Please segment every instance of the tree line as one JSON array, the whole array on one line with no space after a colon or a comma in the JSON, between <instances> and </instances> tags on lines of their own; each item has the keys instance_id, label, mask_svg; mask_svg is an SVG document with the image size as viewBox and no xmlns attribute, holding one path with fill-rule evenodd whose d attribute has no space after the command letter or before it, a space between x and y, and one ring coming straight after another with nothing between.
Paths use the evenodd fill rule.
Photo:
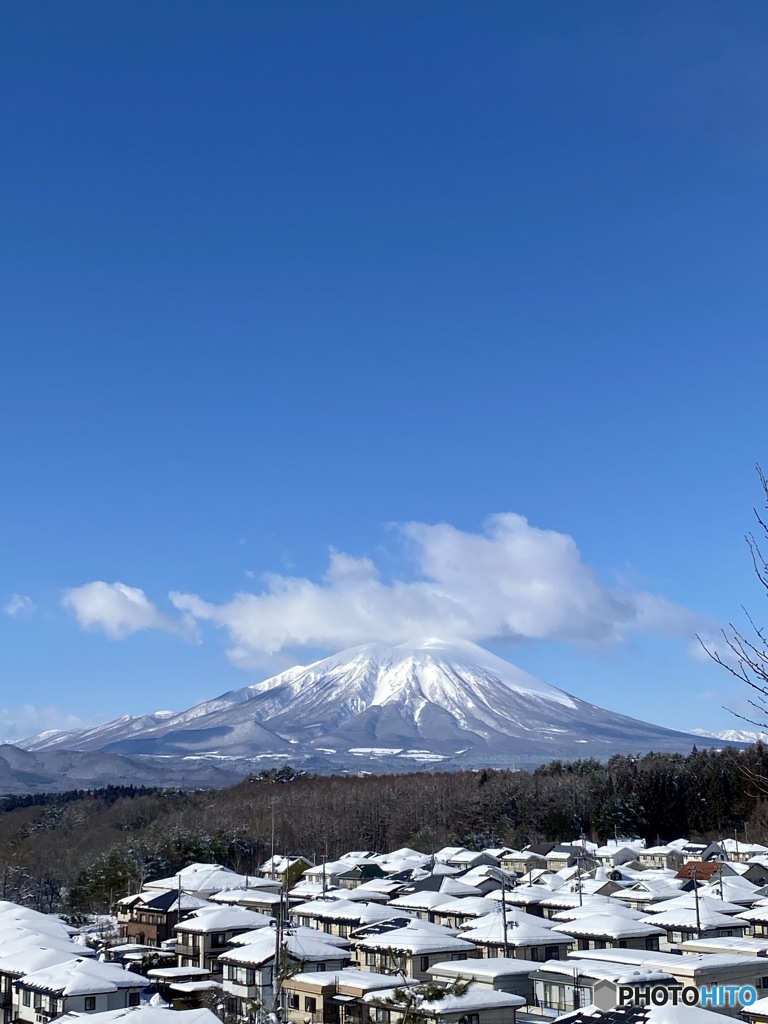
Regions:
<instances>
[{"instance_id":1,"label":"tree line","mask_svg":"<svg viewBox=\"0 0 768 1024\"><path fill-rule=\"evenodd\" d=\"M768 839L768 749L761 744L746 749L694 750L688 755L653 754L549 763L531 771L490 770L355 777L307 775L287 767L250 776L230 789L189 792L112 787L92 792L10 799L0 806L0 897L50 911L84 912L105 909L152 878L171 876L191 861L217 862L244 874L254 874L270 854L274 824L275 852L333 859L351 848L386 852L406 845L428 852L445 845L521 847L529 842L572 839L581 833L600 841L618 834L641 836L650 844L682 836L717 838L735 834L757 842Z\"/></svg>"}]
</instances>

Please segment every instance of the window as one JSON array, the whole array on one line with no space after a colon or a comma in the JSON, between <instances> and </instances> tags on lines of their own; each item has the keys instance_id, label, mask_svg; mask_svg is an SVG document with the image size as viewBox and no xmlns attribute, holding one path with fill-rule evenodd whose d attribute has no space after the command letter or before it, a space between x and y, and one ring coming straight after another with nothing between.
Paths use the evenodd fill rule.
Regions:
<instances>
[{"instance_id":1,"label":"window","mask_svg":"<svg viewBox=\"0 0 768 1024\"><path fill-rule=\"evenodd\" d=\"M96 1005L96 1000L95 996L86 996L84 1000L84 1011L89 1012L95 1011Z\"/></svg>"},{"instance_id":2,"label":"window","mask_svg":"<svg viewBox=\"0 0 768 1024\"><path fill-rule=\"evenodd\" d=\"M658 940L656 936L646 937L645 944L645 948L648 950L658 950Z\"/></svg>"},{"instance_id":3,"label":"window","mask_svg":"<svg viewBox=\"0 0 768 1024\"><path fill-rule=\"evenodd\" d=\"M24 1006L31 1006L31 995L30 991L25 989L22 994L22 1002Z\"/></svg>"},{"instance_id":4,"label":"window","mask_svg":"<svg viewBox=\"0 0 768 1024\"><path fill-rule=\"evenodd\" d=\"M479 1024L479 1014L466 1014L459 1018L458 1024Z\"/></svg>"},{"instance_id":5,"label":"window","mask_svg":"<svg viewBox=\"0 0 768 1024\"><path fill-rule=\"evenodd\" d=\"M455 953L451 954L451 960L454 961L463 960L465 959L465 955L461 953Z\"/></svg>"},{"instance_id":6,"label":"window","mask_svg":"<svg viewBox=\"0 0 768 1024\"><path fill-rule=\"evenodd\" d=\"M533 961L539 961L539 953L538 948L534 947L530 947L530 959Z\"/></svg>"},{"instance_id":7,"label":"window","mask_svg":"<svg viewBox=\"0 0 768 1024\"><path fill-rule=\"evenodd\" d=\"M287 996L287 1005L288 1009L299 1010L299 995L294 992L289 992Z\"/></svg>"},{"instance_id":8,"label":"window","mask_svg":"<svg viewBox=\"0 0 768 1024\"><path fill-rule=\"evenodd\" d=\"M429 956L420 956L420 963L419 970L422 972L426 972L429 967Z\"/></svg>"},{"instance_id":9,"label":"window","mask_svg":"<svg viewBox=\"0 0 768 1024\"><path fill-rule=\"evenodd\" d=\"M764 976L759 979L757 987L764 988L768 988L768 976Z\"/></svg>"},{"instance_id":10,"label":"window","mask_svg":"<svg viewBox=\"0 0 768 1024\"><path fill-rule=\"evenodd\" d=\"M130 991L128 997L128 1006L138 1006L140 1003L140 993L137 991Z\"/></svg>"},{"instance_id":11,"label":"window","mask_svg":"<svg viewBox=\"0 0 768 1024\"><path fill-rule=\"evenodd\" d=\"M545 960L554 959L556 960L560 958L560 950L559 946L555 945L545 947Z\"/></svg>"},{"instance_id":12,"label":"window","mask_svg":"<svg viewBox=\"0 0 768 1024\"><path fill-rule=\"evenodd\" d=\"M221 948L227 944L226 937L226 933L214 933L211 937L211 944L212 948Z\"/></svg>"},{"instance_id":13,"label":"window","mask_svg":"<svg viewBox=\"0 0 768 1024\"><path fill-rule=\"evenodd\" d=\"M316 998L309 996L305 996L304 1001L304 1010L306 1013L310 1013L314 1014L316 1011Z\"/></svg>"},{"instance_id":14,"label":"window","mask_svg":"<svg viewBox=\"0 0 768 1024\"><path fill-rule=\"evenodd\" d=\"M625 940L619 940L619 948L623 949L628 947L627 946L627 941Z\"/></svg>"},{"instance_id":15,"label":"window","mask_svg":"<svg viewBox=\"0 0 768 1024\"><path fill-rule=\"evenodd\" d=\"M320 962L315 964L315 971L320 972L325 972L326 970L326 965L324 962Z\"/></svg>"}]
</instances>

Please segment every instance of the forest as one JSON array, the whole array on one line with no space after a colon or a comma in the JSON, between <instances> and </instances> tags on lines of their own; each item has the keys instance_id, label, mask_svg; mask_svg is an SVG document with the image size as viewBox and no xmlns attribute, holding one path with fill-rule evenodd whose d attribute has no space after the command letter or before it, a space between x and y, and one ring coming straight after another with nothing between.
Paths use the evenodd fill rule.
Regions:
<instances>
[{"instance_id":1,"label":"forest","mask_svg":"<svg viewBox=\"0 0 768 1024\"><path fill-rule=\"evenodd\" d=\"M316 862L353 849L386 852L405 845L429 852L445 845L520 847L531 841L571 839L581 834L601 842L615 835L643 836L649 844L680 837L722 838L730 834L756 843L768 839L768 748L759 743L747 749L694 750L688 755L613 756L605 763L592 759L571 762L553 761L530 772L488 770L379 776L309 776L286 767L251 776L230 789L189 792L121 787L29 798L9 797L0 800L0 897L47 911L86 912L103 910L153 877L166 877L192 861L216 862L251 875L271 853L273 826L276 853L303 854Z\"/></svg>"}]
</instances>

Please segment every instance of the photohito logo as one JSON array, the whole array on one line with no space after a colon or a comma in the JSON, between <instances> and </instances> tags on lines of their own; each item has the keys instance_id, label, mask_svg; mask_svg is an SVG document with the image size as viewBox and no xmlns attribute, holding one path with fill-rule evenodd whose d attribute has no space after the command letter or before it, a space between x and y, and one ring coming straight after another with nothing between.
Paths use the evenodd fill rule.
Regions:
<instances>
[{"instance_id":1,"label":"photohito logo","mask_svg":"<svg viewBox=\"0 0 768 1024\"><path fill-rule=\"evenodd\" d=\"M617 1001L615 1005L624 1006L631 1004L663 1006L669 1004L675 1005L700 1006L704 1008L737 1008L752 1005L758 997L755 987L750 985L713 985L699 986L633 985L622 985L614 986L617 992Z\"/></svg>"}]
</instances>

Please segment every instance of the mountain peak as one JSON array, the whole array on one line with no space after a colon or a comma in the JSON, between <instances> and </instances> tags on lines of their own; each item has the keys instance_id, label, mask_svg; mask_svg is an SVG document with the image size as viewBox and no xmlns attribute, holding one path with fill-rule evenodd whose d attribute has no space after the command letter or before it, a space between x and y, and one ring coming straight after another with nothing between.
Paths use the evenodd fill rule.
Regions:
<instances>
[{"instance_id":1,"label":"mountain peak","mask_svg":"<svg viewBox=\"0 0 768 1024\"><path fill-rule=\"evenodd\" d=\"M316 764L348 769L364 760L388 758L387 769L414 767L421 763L510 766L563 758L604 757L616 752L690 749L695 737L641 722L598 708L542 681L468 639L426 636L390 645L374 643L356 646L306 666L298 666L262 682L233 691L177 714L158 713L81 731L36 738L24 744L30 749L58 748L103 750L109 753L219 758L286 758L310 767Z\"/></svg>"}]
</instances>

